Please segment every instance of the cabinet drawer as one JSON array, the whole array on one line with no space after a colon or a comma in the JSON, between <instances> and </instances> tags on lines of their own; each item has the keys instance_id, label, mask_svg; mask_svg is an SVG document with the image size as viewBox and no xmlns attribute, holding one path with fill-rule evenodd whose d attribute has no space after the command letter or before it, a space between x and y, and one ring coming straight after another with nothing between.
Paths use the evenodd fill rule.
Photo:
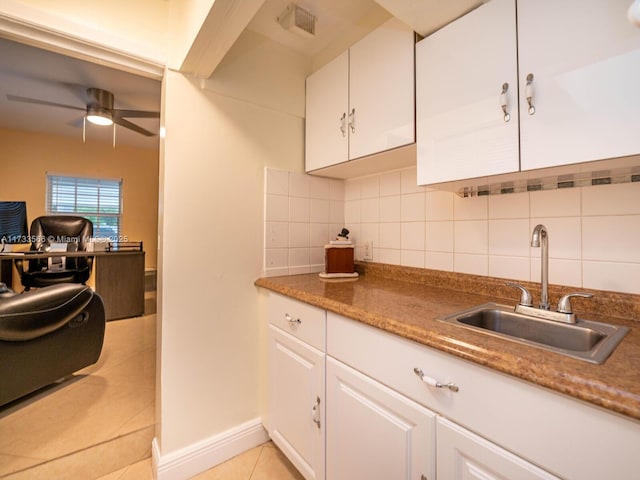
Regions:
<instances>
[{"instance_id":1,"label":"cabinet drawer","mask_svg":"<svg viewBox=\"0 0 640 480\"><path fill-rule=\"evenodd\" d=\"M270 293L269 298L269 322L273 325L278 327L305 342L324 352L325 350L325 331L326 315L325 310L288 298L278 294Z\"/></svg>"},{"instance_id":2,"label":"cabinet drawer","mask_svg":"<svg viewBox=\"0 0 640 480\"><path fill-rule=\"evenodd\" d=\"M587 479L618 478L633 478L640 469L640 458L634 451L640 443L640 422L617 415L579 401L403 338L329 312L327 316L327 354L358 370L434 411L535 464L561 477ZM421 369L424 374L444 384L454 383L460 391L430 387L413 372L415 368ZM605 444L608 450L603 454L602 449Z\"/></svg>"}]
</instances>

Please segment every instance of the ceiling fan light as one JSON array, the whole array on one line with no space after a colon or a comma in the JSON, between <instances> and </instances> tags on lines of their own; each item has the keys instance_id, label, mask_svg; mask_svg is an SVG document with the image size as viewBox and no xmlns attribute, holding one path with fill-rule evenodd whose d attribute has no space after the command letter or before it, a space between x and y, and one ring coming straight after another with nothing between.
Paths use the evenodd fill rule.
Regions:
<instances>
[{"instance_id":1,"label":"ceiling fan light","mask_svg":"<svg viewBox=\"0 0 640 480\"><path fill-rule=\"evenodd\" d=\"M104 126L108 126L113 124L112 116L110 111L104 109L99 107L94 107L88 106L86 116L86 120L96 125Z\"/></svg>"}]
</instances>

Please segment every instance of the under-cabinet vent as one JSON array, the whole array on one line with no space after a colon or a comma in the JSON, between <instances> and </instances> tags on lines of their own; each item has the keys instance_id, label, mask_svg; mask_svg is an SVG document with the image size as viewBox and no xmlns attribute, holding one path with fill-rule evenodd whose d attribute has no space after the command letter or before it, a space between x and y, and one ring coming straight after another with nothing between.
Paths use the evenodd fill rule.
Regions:
<instances>
[{"instance_id":1,"label":"under-cabinet vent","mask_svg":"<svg viewBox=\"0 0 640 480\"><path fill-rule=\"evenodd\" d=\"M316 16L307 10L299 6L294 3L290 3L277 19L280 24L284 29L307 36L307 37L315 35Z\"/></svg>"}]
</instances>

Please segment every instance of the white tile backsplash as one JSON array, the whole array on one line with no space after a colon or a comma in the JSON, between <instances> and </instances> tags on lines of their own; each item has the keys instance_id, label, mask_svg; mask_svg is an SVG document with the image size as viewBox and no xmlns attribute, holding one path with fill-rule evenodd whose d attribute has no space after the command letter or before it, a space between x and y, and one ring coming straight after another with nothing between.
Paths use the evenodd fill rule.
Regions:
<instances>
[{"instance_id":1,"label":"white tile backsplash","mask_svg":"<svg viewBox=\"0 0 640 480\"><path fill-rule=\"evenodd\" d=\"M454 256L453 252L448 253L446 252L438 252L426 251L425 256L425 268L439 270L450 271L454 271Z\"/></svg>"},{"instance_id":2,"label":"white tile backsplash","mask_svg":"<svg viewBox=\"0 0 640 480\"><path fill-rule=\"evenodd\" d=\"M479 255L459 253L454 253L454 272L463 273L488 276L488 255Z\"/></svg>"},{"instance_id":3,"label":"white tile backsplash","mask_svg":"<svg viewBox=\"0 0 640 480\"><path fill-rule=\"evenodd\" d=\"M395 249L399 250L401 247L401 226L400 222L393 222L391 223L381 223L379 231L379 244L380 248L391 249ZM374 254L375 252L375 244L374 246Z\"/></svg>"},{"instance_id":4,"label":"white tile backsplash","mask_svg":"<svg viewBox=\"0 0 640 480\"><path fill-rule=\"evenodd\" d=\"M379 190L380 188L380 196L382 197L400 195L401 193L401 171L395 171L390 173L382 174L380 177Z\"/></svg>"},{"instance_id":5,"label":"white tile backsplash","mask_svg":"<svg viewBox=\"0 0 640 480\"><path fill-rule=\"evenodd\" d=\"M450 192L438 191L426 191L426 202L425 213L427 221L453 221L454 217L453 211L454 207L454 197Z\"/></svg>"},{"instance_id":6,"label":"white tile backsplash","mask_svg":"<svg viewBox=\"0 0 640 480\"><path fill-rule=\"evenodd\" d=\"M454 250L456 253L477 254L488 254L488 222L479 220L455 221L454 230Z\"/></svg>"},{"instance_id":7,"label":"white tile backsplash","mask_svg":"<svg viewBox=\"0 0 640 480\"><path fill-rule=\"evenodd\" d=\"M586 216L599 215L625 215L640 214L640 182L633 182L624 184L595 186L582 189L582 215Z\"/></svg>"},{"instance_id":8,"label":"white tile backsplash","mask_svg":"<svg viewBox=\"0 0 640 480\"><path fill-rule=\"evenodd\" d=\"M324 244L346 226L351 232L350 238L356 243L356 258L361 259L361 243L366 240L373 241L373 255L376 262L540 282L540 249L530 247L530 235L536 224L543 223L549 232L550 282L580 288L590 288L640 294L640 182L466 198L462 198L453 193L416 186L416 168L407 168L378 175L346 180L329 179L267 168L265 191L265 275L281 275L321 271L324 260Z\"/></svg>"},{"instance_id":9,"label":"white tile backsplash","mask_svg":"<svg viewBox=\"0 0 640 480\"><path fill-rule=\"evenodd\" d=\"M624 263L583 261L583 287L604 290L608 290L626 293L638 294L640 282L640 263Z\"/></svg>"},{"instance_id":10,"label":"white tile backsplash","mask_svg":"<svg viewBox=\"0 0 640 480\"><path fill-rule=\"evenodd\" d=\"M425 222L401 222L401 250L416 250L425 251Z\"/></svg>"},{"instance_id":11,"label":"white tile backsplash","mask_svg":"<svg viewBox=\"0 0 640 480\"><path fill-rule=\"evenodd\" d=\"M619 216L605 216L583 217L582 222L583 229L582 234L582 241L583 259L588 260L598 260L618 262L627 262L640 263L640 215L623 215Z\"/></svg>"},{"instance_id":12,"label":"white tile backsplash","mask_svg":"<svg viewBox=\"0 0 640 480\"><path fill-rule=\"evenodd\" d=\"M266 204L266 222L289 222L289 200L288 196L276 195L267 195Z\"/></svg>"},{"instance_id":13,"label":"white tile backsplash","mask_svg":"<svg viewBox=\"0 0 640 480\"><path fill-rule=\"evenodd\" d=\"M527 193L514 193L516 194L500 195L493 195L488 198L488 209L489 219L525 219L529 218L529 203L530 195Z\"/></svg>"},{"instance_id":14,"label":"white tile backsplash","mask_svg":"<svg viewBox=\"0 0 640 480\"><path fill-rule=\"evenodd\" d=\"M562 189L543 191L534 191L529 193L530 197L530 213L531 217L550 217L581 216L581 197L580 188L560 188Z\"/></svg>"},{"instance_id":15,"label":"white tile backsplash","mask_svg":"<svg viewBox=\"0 0 640 480\"><path fill-rule=\"evenodd\" d=\"M374 198L366 198L361 201L361 223L379 223L379 208L380 200L378 196Z\"/></svg>"},{"instance_id":16,"label":"white tile backsplash","mask_svg":"<svg viewBox=\"0 0 640 480\"><path fill-rule=\"evenodd\" d=\"M528 257L519 257L507 256L491 255L489 258L489 275L493 277L509 279L514 279L529 278L529 273L530 263Z\"/></svg>"},{"instance_id":17,"label":"white tile backsplash","mask_svg":"<svg viewBox=\"0 0 640 480\"><path fill-rule=\"evenodd\" d=\"M360 194L362 199L369 198L376 198L376 199L380 196L379 189L379 176L364 177L361 182L361 189Z\"/></svg>"},{"instance_id":18,"label":"white tile backsplash","mask_svg":"<svg viewBox=\"0 0 640 480\"><path fill-rule=\"evenodd\" d=\"M425 193L423 192L416 193L404 194L401 197L401 221L405 222L420 221L425 221Z\"/></svg>"},{"instance_id":19,"label":"white tile backsplash","mask_svg":"<svg viewBox=\"0 0 640 480\"><path fill-rule=\"evenodd\" d=\"M434 222L426 222L426 236L425 249L429 252L453 252L454 242L454 221L438 221Z\"/></svg>"},{"instance_id":20,"label":"white tile backsplash","mask_svg":"<svg viewBox=\"0 0 640 480\"><path fill-rule=\"evenodd\" d=\"M463 198L453 194L454 214L454 220L458 221L465 220L486 220L488 217L488 196L482 196L466 198Z\"/></svg>"},{"instance_id":21,"label":"white tile backsplash","mask_svg":"<svg viewBox=\"0 0 640 480\"><path fill-rule=\"evenodd\" d=\"M294 197L289 197L289 215L288 220L291 222L309 222L310 214L310 201L308 198Z\"/></svg>"},{"instance_id":22,"label":"white tile backsplash","mask_svg":"<svg viewBox=\"0 0 640 480\"><path fill-rule=\"evenodd\" d=\"M392 222L397 222L401 217L401 199L400 195L394 195L392 196L385 196L380 198L379 209L379 220L381 223Z\"/></svg>"}]
</instances>

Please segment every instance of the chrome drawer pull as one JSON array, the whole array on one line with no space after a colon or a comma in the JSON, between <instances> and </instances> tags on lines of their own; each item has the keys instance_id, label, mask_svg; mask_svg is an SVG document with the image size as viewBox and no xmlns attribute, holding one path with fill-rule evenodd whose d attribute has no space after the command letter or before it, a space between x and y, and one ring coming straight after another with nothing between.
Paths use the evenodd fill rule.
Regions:
<instances>
[{"instance_id":1,"label":"chrome drawer pull","mask_svg":"<svg viewBox=\"0 0 640 480\"><path fill-rule=\"evenodd\" d=\"M301 324L301 320L299 318L295 318L295 319L290 315L287 313L285 313L285 320L291 324Z\"/></svg>"},{"instance_id":2,"label":"chrome drawer pull","mask_svg":"<svg viewBox=\"0 0 640 480\"><path fill-rule=\"evenodd\" d=\"M317 397L316 401L312 408L312 419L315 424L316 424L317 428L321 428L320 417L319 407L320 403L320 399L321 398Z\"/></svg>"},{"instance_id":3,"label":"chrome drawer pull","mask_svg":"<svg viewBox=\"0 0 640 480\"><path fill-rule=\"evenodd\" d=\"M444 384L438 381L433 378L426 375L424 373L419 367L415 367L414 372L423 382L432 387L437 388L447 388L454 392L459 392L459 387L453 383Z\"/></svg>"}]
</instances>

